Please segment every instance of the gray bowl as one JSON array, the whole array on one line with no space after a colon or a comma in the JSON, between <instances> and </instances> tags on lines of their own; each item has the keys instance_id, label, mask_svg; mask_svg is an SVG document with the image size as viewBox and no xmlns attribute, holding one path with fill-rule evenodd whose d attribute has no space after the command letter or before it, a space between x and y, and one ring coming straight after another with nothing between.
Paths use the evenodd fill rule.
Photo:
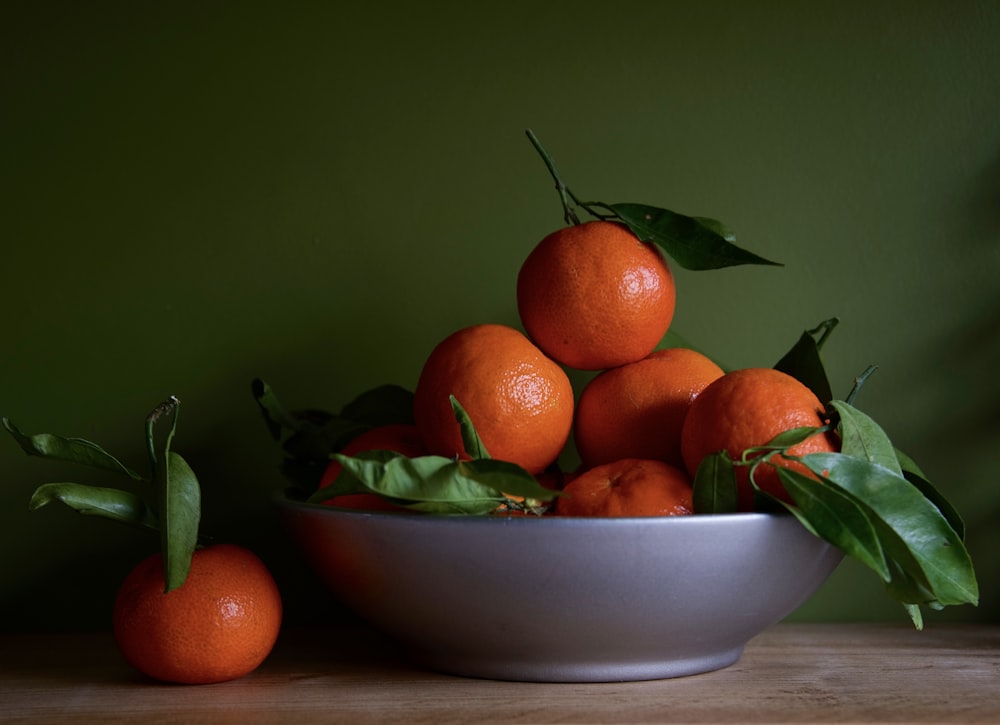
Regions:
<instances>
[{"instance_id":1,"label":"gray bowl","mask_svg":"<svg viewBox=\"0 0 1000 725\"><path fill-rule=\"evenodd\" d=\"M765 514L702 515L662 518L454 517L363 512L283 500L281 506L285 526L314 570L343 602L380 630L398 640L418 665L456 675L518 681L575 682L633 681L683 676L719 669L737 661L749 639L794 611L821 586L843 558L840 551L809 533L792 516Z\"/></svg>"}]
</instances>

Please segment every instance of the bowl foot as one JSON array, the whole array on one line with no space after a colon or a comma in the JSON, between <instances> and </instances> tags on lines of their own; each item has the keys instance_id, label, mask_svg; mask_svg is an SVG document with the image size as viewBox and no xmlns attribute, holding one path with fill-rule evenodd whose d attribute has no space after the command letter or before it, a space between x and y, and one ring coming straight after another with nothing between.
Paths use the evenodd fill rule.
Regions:
<instances>
[{"instance_id":1,"label":"bowl foot","mask_svg":"<svg viewBox=\"0 0 1000 725\"><path fill-rule=\"evenodd\" d=\"M609 662L570 661L560 662L508 661L491 658L460 657L409 649L408 654L413 662L425 668L447 674L473 678L522 682L579 683L605 683L655 680L682 677L705 673L727 667L738 661L744 650L742 646L717 652L671 658L666 660Z\"/></svg>"}]
</instances>

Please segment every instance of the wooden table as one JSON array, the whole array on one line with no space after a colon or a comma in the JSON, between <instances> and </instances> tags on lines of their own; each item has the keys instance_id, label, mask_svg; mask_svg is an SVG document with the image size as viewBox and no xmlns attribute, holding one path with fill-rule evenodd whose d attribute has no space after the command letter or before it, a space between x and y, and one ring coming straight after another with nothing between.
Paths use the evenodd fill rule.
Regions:
<instances>
[{"instance_id":1,"label":"wooden table","mask_svg":"<svg viewBox=\"0 0 1000 725\"><path fill-rule=\"evenodd\" d=\"M725 670L672 680L611 684L533 684L466 679L424 671L407 663L392 644L365 628L287 631L261 669L239 681L207 686L167 686L146 681L122 663L109 634L47 635L0 635L0 720L117 722L127 720L187 722L383 722L436 723L649 722L726 723L843 722L1000 723L1000 626L936 625L917 633L906 625L780 624L751 641L740 661Z\"/></svg>"}]
</instances>

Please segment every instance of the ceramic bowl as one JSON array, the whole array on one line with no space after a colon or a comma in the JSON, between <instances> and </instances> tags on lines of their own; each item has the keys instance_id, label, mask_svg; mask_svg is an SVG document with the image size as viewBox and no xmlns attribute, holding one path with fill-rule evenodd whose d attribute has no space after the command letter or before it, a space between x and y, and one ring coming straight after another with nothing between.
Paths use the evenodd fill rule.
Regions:
<instances>
[{"instance_id":1,"label":"ceramic bowl","mask_svg":"<svg viewBox=\"0 0 1000 725\"><path fill-rule=\"evenodd\" d=\"M737 662L749 640L796 609L820 587L842 559L841 551L814 536L790 515L762 514L702 515L660 518L456 517L366 512L281 500L284 524L311 566L340 599L363 618L398 641L417 664L450 674L513 681L602 682L671 678L715 670Z\"/></svg>"}]
</instances>

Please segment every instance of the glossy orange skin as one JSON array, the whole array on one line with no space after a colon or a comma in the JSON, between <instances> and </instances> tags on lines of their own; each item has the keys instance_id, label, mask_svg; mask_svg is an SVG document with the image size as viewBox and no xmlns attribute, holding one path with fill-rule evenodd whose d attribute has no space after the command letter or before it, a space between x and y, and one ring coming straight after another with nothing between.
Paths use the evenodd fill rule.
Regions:
<instances>
[{"instance_id":1,"label":"glossy orange skin","mask_svg":"<svg viewBox=\"0 0 1000 725\"><path fill-rule=\"evenodd\" d=\"M655 351L641 360L602 372L585 385L577 403L574 426L574 440L583 464L590 467L626 458L662 460L675 466L684 467L681 451L681 432L687 411L696 396L710 383L724 374L723 370L705 355L689 349L673 348Z\"/></svg>"},{"instance_id":2,"label":"glossy orange skin","mask_svg":"<svg viewBox=\"0 0 1000 725\"><path fill-rule=\"evenodd\" d=\"M588 469L575 476L563 489L564 496L557 498L554 513L559 516L615 517L648 517L689 515L693 513L691 480L685 471L662 461L635 459L624 459Z\"/></svg>"},{"instance_id":3,"label":"glossy orange skin","mask_svg":"<svg viewBox=\"0 0 1000 725\"><path fill-rule=\"evenodd\" d=\"M161 555L157 553L144 559L127 576L117 593L113 615L114 638L123 656L134 668L154 679L179 684L204 684L237 679L256 669L271 651L279 633L282 617L282 602L277 585L263 562L252 552L240 546L222 544L195 550L188 578L181 587L165 594Z\"/></svg>"},{"instance_id":4,"label":"glossy orange skin","mask_svg":"<svg viewBox=\"0 0 1000 725\"><path fill-rule=\"evenodd\" d=\"M425 456L427 452L415 424L391 424L372 428L360 434L345 445L339 453L353 457L366 451L381 450L393 451L409 457ZM321 502L326 505L381 511L407 511L374 493L359 493L339 496ZM338 461L331 459L319 483L318 488L329 486L340 474L342 467Z\"/></svg>"},{"instance_id":5,"label":"glossy orange skin","mask_svg":"<svg viewBox=\"0 0 1000 725\"><path fill-rule=\"evenodd\" d=\"M414 394L414 418L428 453L449 457L465 457L460 429L452 409L449 397L453 394L468 414L491 458L517 463L533 475L541 472L556 460L567 440L572 426L574 395L569 379L559 365L547 357L519 331L508 326L488 323L463 328L451 334L437 345L425 361Z\"/></svg>"},{"instance_id":6,"label":"glossy orange skin","mask_svg":"<svg viewBox=\"0 0 1000 725\"><path fill-rule=\"evenodd\" d=\"M822 403L808 387L786 373L768 368L748 368L730 372L707 386L690 406L682 432L682 454L688 471L692 477L704 456L724 450L736 460L744 450L764 445L784 431L805 426L819 427L824 424ZM836 437L832 433L814 435L788 451L794 456L817 452L835 452L840 449ZM761 489L785 501L792 501L778 479L775 467L761 464L753 476ZM754 510L753 492L746 467L736 467L740 511ZM773 463L811 475L802 464L773 457Z\"/></svg>"},{"instance_id":7,"label":"glossy orange skin","mask_svg":"<svg viewBox=\"0 0 1000 725\"><path fill-rule=\"evenodd\" d=\"M569 367L585 370L597 370L615 367L644 358L659 344L673 319L676 292L671 270L656 246L641 242L624 225L606 221L593 221L561 229L547 236L535 247L522 264L517 281L517 304L522 323L530 338L550 357Z\"/></svg>"}]
</instances>

